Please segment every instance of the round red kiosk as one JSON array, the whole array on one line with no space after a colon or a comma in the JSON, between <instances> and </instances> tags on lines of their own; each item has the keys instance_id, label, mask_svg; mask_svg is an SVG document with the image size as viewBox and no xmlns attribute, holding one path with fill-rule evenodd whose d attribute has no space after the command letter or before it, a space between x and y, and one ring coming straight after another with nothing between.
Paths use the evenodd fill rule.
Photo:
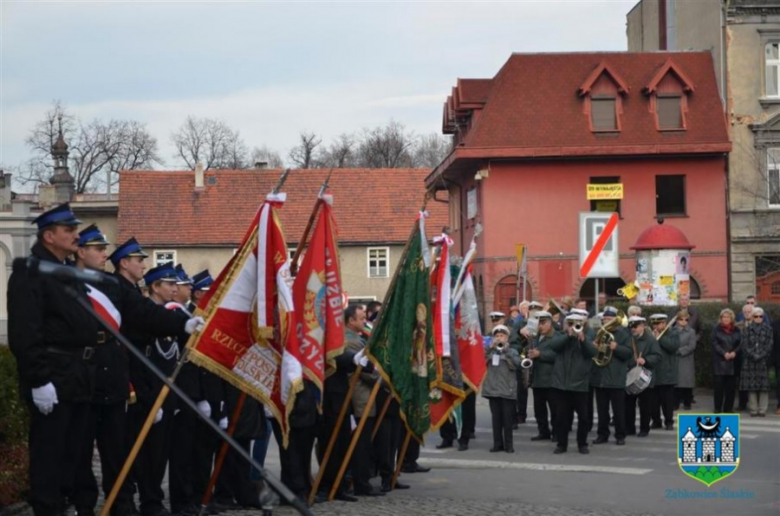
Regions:
<instances>
[{"instance_id":1,"label":"round red kiosk","mask_svg":"<svg viewBox=\"0 0 780 516\"><path fill-rule=\"evenodd\" d=\"M636 250L636 284L638 288L637 301L640 305L651 305L672 306L677 305L680 297L688 297L690 293L690 252L694 247L680 229L665 223L661 217L657 224L649 227L641 233L631 250Z\"/></svg>"}]
</instances>

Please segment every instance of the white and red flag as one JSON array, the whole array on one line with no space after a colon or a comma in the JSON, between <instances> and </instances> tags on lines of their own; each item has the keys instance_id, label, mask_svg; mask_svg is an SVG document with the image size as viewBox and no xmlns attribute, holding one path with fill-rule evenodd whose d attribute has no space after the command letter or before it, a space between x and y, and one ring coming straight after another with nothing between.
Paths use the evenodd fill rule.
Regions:
<instances>
[{"instance_id":1,"label":"white and red flag","mask_svg":"<svg viewBox=\"0 0 780 516\"><path fill-rule=\"evenodd\" d=\"M299 354L303 368L303 374L322 391L325 378L335 370L334 358L343 353L345 345L343 289L342 289L336 230L331 207L332 197L324 194L318 201L315 210L319 209L319 215L312 236L293 286L293 298L298 321L298 332Z\"/></svg>"},{"instance_id":2,"label":"white and red flag","mask_svg":"<svg viewBox=\"0 0 780 516\"><path fill-rule=\"evenodd\" d=\"M460 365L464 382L473 392L478 392L486 372L485 354L482 334L480 326L476 294L474 286L471 262L475 256L476 246L473 242L469 251L464 258L462 266L455 284L453 296L453 304L455 308L455 330L460 359Z\"/></svg>"},{"instance_id":3,"label":"white and red flag","mask_svg":"<svg viewBox=\"0 0 780 516\"><path fill-rule=\"evenodd\" d=\"M193 362L211 371L260 401L269 409L282 428L283 446L287 447L289 414L293 407L295 396L303 387L302 364L303 360L296 330L296 314L293 307L292 280L286 242L277 211L285 201L287 195L278 193L269 195L257 213L239 249L211 287L201 306L205 312L205 322L203 330L193 335L190 357Z\"/></svg>"}]
</instances>

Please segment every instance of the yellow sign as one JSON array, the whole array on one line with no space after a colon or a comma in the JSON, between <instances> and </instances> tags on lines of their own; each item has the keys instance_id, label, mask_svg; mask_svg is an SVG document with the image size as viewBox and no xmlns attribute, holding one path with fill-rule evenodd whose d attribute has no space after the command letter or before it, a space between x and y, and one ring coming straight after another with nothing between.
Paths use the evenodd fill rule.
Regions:
<instances>
[{"instance_id":1,"label":"yellow sign","mask_svg":"<svg viewBox=\"0 0 780 516\"><path fill-rule=\"evenodd\" d=\"M623 187L622 183L617 183L613 184L587 184L587 200L593 200L618 199L623 199Z\"/></svg>"},{"instance_id":2,"label":"yellow sign","mask_svg":"<svg viewBox=\"0 0 780 516\"><path fill-rule=\"evenodd\" d=\"M639 292L639 290L635 284L636 283L629 283L622 288L617 291L618 294L628 299L632 299L636 297Z\"/></svg>"},{"instance_id":3,"label":"yellow sign","mask_svg":"<svg viewBox=\"0 0 780 516\"><path fill-rule=\"evenodd\" d=\"M662 286L670 286L674 285L674 276L660 276L659 281L660 279L659 284Z\"/></svg>"},{"instance_id":4,"label":"yellow sign","mask_svg":"<svg viewBox=\"0 0 780 516\"><path fill-rule=\"evenodd\" d=\"M600 200L596 202L596 211L601 212L618 212L618 202L620 201L614 200Z\"/></svg>"},{"instance_id":5,"label":"yellow sign","mask_svg":"<svg viewBox=\"0 0 780 516\"><path fill-rule=\"evenodd\" d=\"M523 269L524 257L525 252L525 248L524 244L516 244L516 250L518 269L521 270Z\"/></svg>"}]
</instances>

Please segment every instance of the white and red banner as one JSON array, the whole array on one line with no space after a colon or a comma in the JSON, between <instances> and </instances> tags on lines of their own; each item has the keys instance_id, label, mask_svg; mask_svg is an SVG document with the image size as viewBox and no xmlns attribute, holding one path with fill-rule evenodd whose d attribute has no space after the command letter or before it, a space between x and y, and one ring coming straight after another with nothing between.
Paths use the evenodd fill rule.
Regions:
<instances>
[{"instance_id":1,"label":"white and red banner","mask_svg":"<svg viewBox=\"0 0 780 516\"><path fill-rule=\"evenodd\" d=\"M486 364L482 333L480 327L476 293L474 286L471 262L475 254L476 247L473 243L465 258L455 286L453 300L455 308L455 330L460 358L460 364L464 382L473 392L478 392L486 372Z\"/></svg>"},{"instance_id":2,"label":"white and red banner","mask_svg":"<svg viewBox=\"0 0 780 516\"><path fill-rule=\"evenodd\" d=\"M300 346L300 356L304 375L322 391L325 378L335 370L334 358L343 353L345 345L344 322L344 301L337 244L336 228L331 208L332 198L326 194L318 202L319 216L293 286L293 298L296 312L298 316L298 342Z\"/></svg>"},{"instance_id":3,"label":"white and red banner","mask_svg":"<svg viewBox=\"0 0 780 516\"><path fill-rule=\"evenodd\" d=\"M271 412L282 428L284 446L286 447L288 435L288 416L293 407L295 396L303 387L302 359L295 329L296 322L291 285L292 281L286 243L277 211L286 199L285 194L270 194L256 215L242 245L212 286L200 307L205 307L205 322L203 330L193 335L190 357L193 362L213 372L263 403Z\"/></svg>"},{"instance_id":4,"label":"white and red banner","mask_svg":"<svg viewBox=\"0 0 780 516\"><path fill-rule=\"evenodd\" d=\"M451 357L450 340L450 330L449 326L451 305L451 282L450 259L450 249L455 242L447 234L443 234L439 237L434 238L434 244L441 244L438 264L435 268L433 286L436 297L434 305L433 321L434 325L434 338L437 355L441 357Z\"/></svg>"},{"instance_id":5,"label":"white and red banner","mask_svg":"<svg viewBox=\"0 0 780 516\"><path fill-rule=\"evenodd\" d=\"M121 325L121 315L119 311L106 295L91 285L86 285L87 289L87 294L94 310L100 315L104 322L108 324L118 332Z\"/></svg>"}]
</instances>

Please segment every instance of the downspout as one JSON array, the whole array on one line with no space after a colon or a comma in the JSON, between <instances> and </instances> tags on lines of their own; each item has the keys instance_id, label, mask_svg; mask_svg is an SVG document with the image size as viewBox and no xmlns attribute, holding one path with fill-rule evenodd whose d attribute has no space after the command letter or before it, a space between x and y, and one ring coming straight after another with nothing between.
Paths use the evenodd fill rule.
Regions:
<instances>
[{"instance_id":1,"label":"downspout","mask_svg":"<svg viewBox=\"0 0 780 516\"><path fill-rule=\"evenodd\" d=\"M728 95L729 85L728 81L727 36L727 16L728 0L721 0L721 24L722 24L720 36L721 44L720 50L721 54L721 69L722 89L721 93L724 109L724 118L730 142L732 133L730 119ZM731 220L730 191L730 154L726 152L724 169L726 190L725 200L726 206L727 268L727 292L729 304L733 299L732 260L732 243Z\"/></svg>"}]
</instances>

